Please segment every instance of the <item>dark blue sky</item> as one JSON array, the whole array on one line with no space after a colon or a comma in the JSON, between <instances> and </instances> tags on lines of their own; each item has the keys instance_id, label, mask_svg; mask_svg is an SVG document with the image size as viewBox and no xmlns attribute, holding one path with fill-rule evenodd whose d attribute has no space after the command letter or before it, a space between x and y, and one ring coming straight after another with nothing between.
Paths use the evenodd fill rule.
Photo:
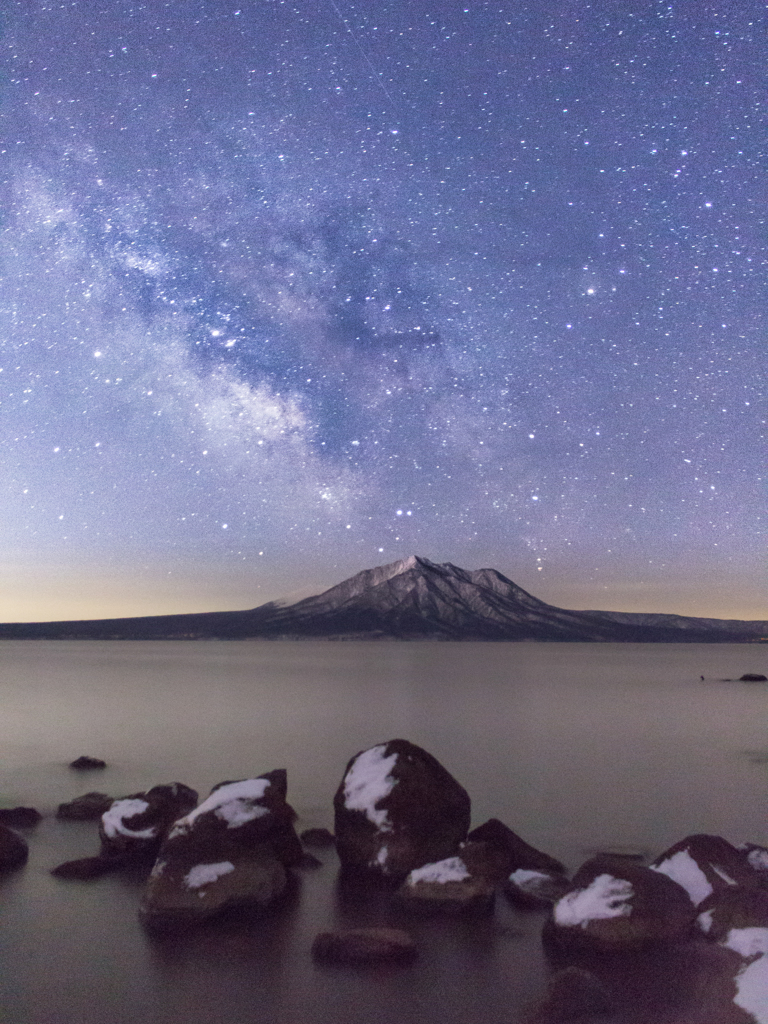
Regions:
<instances>
[{"instance_id":1,"label":"dark blue sky","mask_svg":"<svg viewBox=\"0 0 768 1024\"><path fill-rule=\"evenodd\" d=\"M123 2L20 0L6 4L2 92L3 198L0 357L1 619L36 619L251 606L300 587L330 585L360 569L415 553L471 568L492 565L544 599L564 605L768 618L765 582L765 121L762 112L765 12L761 2L469 2L294 0Z\"/></svg>"}]
</instances>

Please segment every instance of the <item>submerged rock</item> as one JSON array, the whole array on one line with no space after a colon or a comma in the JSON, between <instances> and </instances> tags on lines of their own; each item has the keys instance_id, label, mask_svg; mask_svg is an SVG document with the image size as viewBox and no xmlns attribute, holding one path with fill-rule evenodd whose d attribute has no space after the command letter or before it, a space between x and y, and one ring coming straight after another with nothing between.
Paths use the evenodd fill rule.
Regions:
<instances>
[{"instance_id":1,"label":"submerged rock","mask_svg":"<svg viewBox=\"0 0 768 1024\"><path fill-rule=\"evenodd\" d=\"M92 791L75 798L71 801L59 805L55 816L61 820L97 820L109 809L113 802L114 798L101 792Z\"/></svg>"},{"instance_id":2,"label":"submerged rock","mask_svg":"<svg viewBox=\"0 0 768 1024\"><path fill-rule=\"evenodd\" d=\"M76 770L103 769L107 766L104 760L86 755L82 755L70 763L69 767Z\"/></svg>"},{"instance_id":3,"label":"submerged rock","mask_svg":"<svg viewBox=\"0 0 768 1024\"><path fill-rule=\"evenodd\" d=\"M340 964L359 965L384 962L403 963L411 962L416 958L417 952L416 944L408 932L399 929L385 928L361 928L337 932L326 932L318 934L312 946L312 953L315 958Z\"/></svg>"},{"instance_id":4,"label":"submerged rock","mask_svg":"<svg viewBox=\"0 0 768 1024\"><path fill-rule=\"evenodd\" d=\"M32 807L19 806L11 809L0 809L0 824L15 828L28 828L37 825L42 818L42 816L39 811Z\"/></svg>"},{"instance_id":5,"label":"submerged rock","mask_svg":"<svg viewBox=\"0 0 768 1024\"><path fill-rule=\"evenodd\" d=\"M470 822L470 798L464 789L431 754L406 740L395 739L360 752L349 761L334 798L336 843L343 868L366 872L398 881L415 868L452 856L466 837Z\"/></svg>"},{"instance_id":6,"label":"submerged rock","mask_svg":"<svg viewBox=\"0 0 768 1024\"><path fill-rule=\"evenodd\" d=\"M24 865L28 858L28 845L23 837L4 825L0 825L0 872L14 870Z\"/></svg>"},{"instance_id":7,"label":"submerged rock","mask_svg":"<svg viewBox=\"0 0 768 1024\"><path fill-rule=\"evenodd\" d=\"M631 951L647 945L676 942L690 935L696 915L694 904L683 887L662 873L634 863L595 858L582 866L574 877L572 889L555 904L552 917L546 928L547 936L560 948L601 952Z\"/></svg>"},{"instance_id":8,"label":"submerged rock","mask_svg":"<svg viewBox=\"0 0 768 1024\"><path fill-rule=\"evenodd\" d=\"M50 873L54 876L70 880L88 880L99 877L123 866L125 860L120 857L112 857L94 856L65 862L52 869Z\"/></svg>"},{"instance_id":9,"label":"submerged rock","mask_svg":"<svg viewBox=\"0 0 768 1024\"><path fill-rule=\"evenodd\" d=\"M768 677L766 675L758 673L746 673L739 677L739 681L754 682L763 682L768 681Z\"/></svg>"},{"instance_id":10,"label":"submerged rock","mask_svg":"<svg viewBox=\"0 0 768 1024\"><path fill-rule=\"evenodd\" d=\"M305 855L292 825L296 814L286 801L286 772L279 769L256 778L223 783L216 787L205 801L174 824L163 844L149 879L140 910L141 920L150 927L163 928L206 919L229 908L272 903L285 889L287 884L286 866L300 866Z\"/></svg>"}]
</instances>

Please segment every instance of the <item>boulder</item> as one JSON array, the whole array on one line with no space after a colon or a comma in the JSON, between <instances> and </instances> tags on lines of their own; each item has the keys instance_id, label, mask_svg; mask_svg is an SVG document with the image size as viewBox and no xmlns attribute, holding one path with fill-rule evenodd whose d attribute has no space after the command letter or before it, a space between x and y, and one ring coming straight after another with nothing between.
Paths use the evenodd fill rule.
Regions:
<instances>
[{"instance_id":1,"label":"boulder","mask_svg":"<svg viewBox=\"0 0 768 1024\"><path fill-rule=\"evenodd\" d=\"M486 878L495 885L501 885L507 878L507 856L495 846L485 842L468 840L459 845L458 854L466 865L470 874Z\"/></svg>"},{"instance_id":2,"label":"boulder","mask_svg":"<svg viewBox=\"0 0 768 1024\"><path fill-rule=\"evenodd\" d=\"M421 911L492 911L495 895L495 884L486 877L471 874L462 858L455 856L438 862L427 864L410 872L397 892L397 899L403 906Z\"/></svg>"},{"instance_id":3,"label":"boulder","mask_svg":"<svg viewBox=\"0 0 768 1024\"><path fill-rule=\"evenodd\" d=\"M739 677L739 681L754 682L763 682L768 681L768 677L766 675L759 673L746 673Z\"/></svg>"},{"instance_id":4,"label":"boulder","mask_svg":"<svg viewBox=\"0 0 768 1024\"><path fill-rule=\"evenodd\" d=\"M547 930L548 936L558 948L610 953L636 950L644 946L670 943L684 939L690 934L696 915L696 910L685 889L666 875L630 861L594 858L582 866L574 877L572 887L555 905Z\"/></svg>"},{"instance_id":5,"label":"boulder","mask_svg":"<svg viewBox=\"0 0 768 1024\"><path fill-rule=\"evenodd\" d=\"M399 929L387 928L361 928L337 932L326 932L318 934L312 946L312 954L317 959L340 964L357 965L386 962L393 963L410 963L416 958L417 952L415 942L408 932Z\"/></svg>"},{"instance_id":6,"label":"boulder","mask_svg":"<svg viewBox=\"0 0 768 1024\"><path fill-rule=\"evenodd\" d=\"M196 806L198 797L195 791L180 783L156 786L149 790L113 801L108 809L102 814L99 829L101 841L101 857L129 860L142 858L155 854L166 834L175 821Z\"/></svg>"},{"instance_id":7,"label":"boulder","mask_svg":"<svg viewBox=\"0 0 768 1024\"><path fill-rule=\"evenodd\" d=\"M715 891L698 906L697 925L708 937L717 942L722 942L733 929L744 929L753 928L768 929L768 890L760 888L735 886Z\"/></svg>"},{"instance_id":8,"label":"boulder","mask_svg":"<svg viewBox=\"0 0 768 1024\"><path fill-rule=\"evenodd\" d=\"M0 872L17 869L25 864L28 858L28 846L24 838L4 825L0 825Z\"/></svg>"},{"instance_id":9,"label":"boulder","mask_svg":"<svg viewBox=\"0 0 768 1024\"><path fill-rule=\"evenodd\" d=\"M113 802L113 797L100 792L92 791L75 798L71 801L59 805L56 814L57 818L63 820L97 820L109 809Z\"/></svg>"},{"instance_id":10,"label":"boulder","mask_svg":"<svg viewBox=\"0 0 768 1024\"><path fill-rule=\"evenodd\" d=\"M42 819L42 815L35 808L30 807L19 806L11 809L0 809L0 824L15 828L26 828L35 826Z\"/></svg>"},{"instance_id":11,"label":"boulder","mask_svg":"<svg viewBox=\"0 0 768 1024\"><path fill-rule=\"evenodd\" d=\"M671 847L652 862L650 868L669 877L683 887L697 906L714 892L739 884L750 885L756 884L755 871L748 861L746 851L738 849L719 836L703 834L696 834L687 837Z\"/></svg>"},{"instance_id":12,"label":"boulder","mask_svg":"<svg viewBox=\"0 0 768 1024\"><path fill-rule=\"evenodd\" d=\"M206 800L175 823L163 843L149 879L140 910L140 917L147 926L159 928L203 920L235 906L264 905L273 901L286 889L287 881L286 866L302 866L305 855L293 826L295 813L286 800L286 772L279 769L256 778L222 783L214 788Z\"/></svg>"},{"instance_id":13,"label":"boulder","mask_svg":"<svg viewBox=\"0 0 768 1024\"><path fill-rule=\"evenodd\" d=\"M82 755L69 764L69 767L76 770L105 769L107 764L104 760L86 755Z\"/></svg>"},{"instance_id":14,"label":"boulder","mask_svg":"<svg viewBox=\"0 0 768 1024\"><path fill-rule=\"evenodd\" d=\"M592 1021L595 1016L601 1016L611 1012L613 1005L610 995L599 979L589 971L575 966L570 966L553 974L549 983L547 993L526 1019L526 1024L576 1024L581 1021Z\"/></svg>"},{"instance_id":15,"label":"boulder","mask_svg":"<svg viewBox=\"0 0 768 1024\"><path fill-rule=\"evenodd\" d=\"M518 869L539 871L554 875L565 875L565 868L563 864L549 855L531 846L498 819L492 818L470 832L467 838L471 841L485 842L506 856L505 876Z\"/></svg>"},{"instance_id":16,"label":"boulder","mask_svg":"<svg viewBox=\"0 0 768 1024\"><path fill-rule=\"evenodd\" d=\"M571 887L570 880L563 874L556 874L519 868L511 873L504 884L504 892L511 903L526 909L537 909L550 908L563 897Z\"/></svg>"},{"instance_id":17,"label":"boulder","mask_svg":"<svg viewBox=\"0 0 768 1024\"><path fill-rule=\"evenodd\" d=\"M334 799L336 844L342 867L395 881L400 880L415 868L455 855L461 842L466 838L470 822L470 798L464 789L431 754L406 740L394 739L360 752L349 761Z\"/></svg>"}]
</instances>

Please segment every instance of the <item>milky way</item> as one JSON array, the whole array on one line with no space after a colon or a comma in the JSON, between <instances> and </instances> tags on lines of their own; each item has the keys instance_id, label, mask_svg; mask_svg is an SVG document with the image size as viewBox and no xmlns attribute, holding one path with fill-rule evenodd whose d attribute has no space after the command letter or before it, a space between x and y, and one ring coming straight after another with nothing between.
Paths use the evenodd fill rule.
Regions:
<instances>
[{"instance_id":1,"label":"milky way","mask_svg":"<svg viewBox=\"0 0 768 1024\"><path fill-rule=\"evenodd\" d=\"M414 553L472 568L491 564L547 601L573 606L765 618L765 161L759 103L763 84L765 11L759 2L472 2L290 0L20 1L10 3L4 27L2 289L0 296L1 619L35 619L251 606L306 585L328 586L355 571Z\"/></svg>"}]
</instances>

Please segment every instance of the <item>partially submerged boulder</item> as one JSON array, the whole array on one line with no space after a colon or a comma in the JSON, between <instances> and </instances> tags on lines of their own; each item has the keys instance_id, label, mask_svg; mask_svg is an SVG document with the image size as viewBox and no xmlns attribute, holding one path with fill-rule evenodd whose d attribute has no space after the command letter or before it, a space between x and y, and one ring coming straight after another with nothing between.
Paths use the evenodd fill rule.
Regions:
<instances>
[{"instance_id":1,"label":"partially submerged boulder","mask_svg":"<svg viewBox=\"0 0 768 1024\"><path fill-rule=\"evenodd\" d=\"M7 809L0 809L0 824L13 828L28 828L37 825L42 818L42 814L33 807L19 806L18 807Z\"/></svg>"},{"instance_id":2,"label":"partially submerged boulder","mask_svg":"<svg viewBox=\"0 0 768 1024\"><path fill-rule=\"evenodd\" d=\"M24 865L28 858L28 845L25 839L17 833L6 826L0 824L0 872L14 870Z\"/></svg>"},{"instance_id":3,"label":"partially submerged boulder","mask_svg":"<svg viewBox=\"0 0 768 1024\"><path fill-rule=\"evenodd\" d=\"M714 892L741 884L749 886L757 883L754 869L748 861L746 851L737 849L719 835L695 834L685 838L660 855L651 863L650 868L671 878L686 890L694 904L698 906Z\"/></svg>"},{"instance_id":4,"label":"partially submerged boulder","mask_svg":"<svg viewBox=\"0 0 768 1024\"><path fill-rule=\"evenodd\" d=\"M467 834L470 822L470 799L466 791L431 754L407 740L395 739L360 752L349 761L334 799L337 849L343 868L371 873L388 879L399 880L416 868L454 855Z\"/></svg>"},{"instance_id":5,"label":"partially submerged boulder","mask_svg":"<svg viewBox=\"0 0 768 1024\"><path fill-rule=\"evenodd\" d=\"M336 932L326 932L318 934L312 946L312 955L317 959L339 964L360 965L385 962L390 963L408 963L413 961L417 954L416 944L408 932L399 929L387 928L360 928Z\"/></svg>"},{"instance_id":6,"label":"partially submerged boulder","mask_svg":"<svg viewBox=\"0 0 768 1024\"><path fill-rule=\"evenodd\" d=\"M102 815L99 830L101 841L101 856L112 859L132 860L154 855L171 826L175 821L196 806L198 798L197 792L180 783L173 783L168 785L158 785L148 791L115 800Z\"/></svg>"},{"instance_id":7,"label":"partially submerged boulder","mask_svg":"<svg viewBox=\"0 0 768 1024\"><path fill-rule=\"evenodd\" d=\"M69 767L76 770L83 770L102 769L106 768L106 762L102 759L86 755L82 755L70 763Z\"/></svg>"},{"instance_id":8,"label":"partially submerged boulder","mask_svg":"<svg viewBox=\"0 0 768 1024\"><path fill-rule=\"evenodd\" d=\"M553 875L561 876L565 875L565 867L560 861L530 845L499 819L493 818L469 832L468 840L487 843L506 857L505 872L506 876L518 869L538 871Z\"/></svg>"},{"instance_id":9,"label":"partially submerged boulder","mask_svg":"<svg viewBox=\"0 0 768 1024\"><path fill-rule=\"evenodd\" d=\"M101 792L91 791L59 805L56 814L57 818L63 820L97 820L111 807L114 798Z\"/></svg>"},{"instance_id":10,"label":"partially submerged boulder","mask_svg":"<svg viewBox=\"0 0 768 1024\"><path fill-rule=\"evenodd\" d=\"M455 856L433 863L427 864L410 872L397 892L398 901L404 906L421 911L492 911L495 895L495 884L486 877L473 875L461 857Z\"/></svg>"},{"instance_id":11,"label":"partially submerged boulder","mask_svg":"<svg viewBox=\"0 0 768 1024\"><path fill-rule=\"evenodd\" d=\"M119 857L92 856L94 857L81 858L65 862L52 869L50 873L54 876L69 880L90 880L115 870L123 866L124 860Z\"/></svg>"},{"instance_id":12,"label":"partially submerged boulder","mask_svg":"<svg viewBox=\"0 0 768 1024\"><path fill-rule=\"evenodd\" d=\"M643 946L676 942L690 935L696 915L695 907L687 893L679 884L660 872L628 861L593 859L582 866L574 877L572 889L555 904L552 918L547 927L547 936L560 948L601 952L620 952L636 950Z\"/></svg>"},{"instance_id":13,"label":"partially submerged boulder","mask_svg":"<svg viewBox=\"0 0 768 1024\"><path fill-rule=\"evenodd\" d=\"M304 853L293 826L295 813L286 800L286 772L279 769L256 778L222 783L214 788L206 800L175 823L162 846L148 882L140 910L141 920L151 928L167 928L208 918L230 908L272 903L285 889L287 884L286 866L302 865Z\"/></svg>"},{"instance_id":14,"label":"partially submerged boulder","mask_svg":"<svg viewBox=\"0 0 768 1024\"><path fill-rule=\"evenodd\" d=\"M710 939L721 943L733 929L768 929L768 889L737 886L718 890L705 899L698 907L697 925Z\"/></svg>"},{"instance_id":15,"label":"partially submerged boulder","mask_svg":"<svg viewBox=\"0 0 768 1024\"><path fill-rule=\"evenodd\" d=\"M571 888L571 881L564 875L519 868L510 874L504 885L504 893L513 904L528 909L542 909L551 907L563 897Z\"/></svg>"}]
</instances>

